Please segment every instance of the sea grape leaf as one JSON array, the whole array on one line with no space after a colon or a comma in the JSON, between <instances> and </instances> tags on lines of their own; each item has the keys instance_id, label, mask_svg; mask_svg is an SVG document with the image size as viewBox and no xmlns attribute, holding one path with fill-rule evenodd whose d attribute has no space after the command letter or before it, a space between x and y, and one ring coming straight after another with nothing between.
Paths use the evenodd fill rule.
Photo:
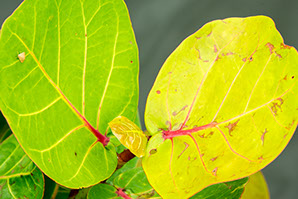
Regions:
<instances>
[{"instance_id":1,"label":"sea grape leaf","mask_svg":"<svg viewBox=\"0 0 298 199\"><path fill-rule=\"evenodd\" d=\"M11 135L3 141L0 145L0 152L1 150L0 159L0 198L29 198L40 199L43 197L44 187L44 180L42 172L38 169L35 165L24 152L17 141L13 134Z\"/></svg>"},{"instance_id":2,"label":"sea grape leaf","mask_svg":"<svg viewBox=\"0 0 298 199\"><path fill-rule=\"evenodd\" d=\"M117 158L114 146L110 143L106 145L108 139L104 135L110 121L119 115L123 115L133 120L136 115L138 96L138 52L127 9L123 0L57 0L53 1L39 0L40 1L26 0L21 5L3 24L0 42L0 107L13 132L27 154L45 174L60 184L70 188L79 188L91 186L109 177L116 168ZM17 56L25 51L25 59L22 64Z\"/></svg>"},{"instance_id":3,"label":"sea grape leaf","mask_svg":"<svg viewBox=\"0 0 298 199\"><path fill-rule=\"evenodd\" d=\"M127 196L131 198L161 198L153 189L149 183L145 174L141 166L141 162L139 158L135 157L128 162L122 167L115 172L106 182L108 184L99 184L91 188L88 195L88 199L94 199L98 198L99 194L101 193L108 198L112 198L120 195L119 191L123 193Z\"/></svg>"},{"instance_id":4,"label":"sea grape leaf","mask_svg":"<svg viewBox=\"0 0 298 199\"><path fill-rule=\"evenodd\" d=\"M263 16L244 18L230 18L211 22L183 41L165 62L152 88L147 101L145 115L146 126L152 137L149 141L143 163L144 170L151 185L164 198L186 198L208 186L221 182L230 181L248 176L263 168L275 159L286 146L293 134L297 125L298 114L297 85L295 85L298 73L298 55L296 49L285 44L274 23L270 18Z\"/></svg>"},{"instance_id":5,"label":"sea grape leaf","mask_svg":"<svg viewBox=\"0 0 298 199\"><path fill-rule=\"evenodd\" d=\"M215 199L213 198L222 199L239 199L243 193L246 188L246 183L247 185L248 178L245 178L241 179L229 182L221 183L213 185L210 186L204 189L189 199Z\"/></svg>"},{"instance_id":6,"label":"sea grape leaf","mask_svg":"<svg viewBox=\"0 0 298 199\"><path fill-rule=\"evenodd\" d=\"M257 199L270 199L270 195L268 187L265 179L261 171L258 172L250 176L249 179L248 183L246 184L245 189L242 195L241 199L252 199L250 198Z\"/></svg>"},{"instance_id":7,"label":"sea grape leaf","mask_svg":"<svg viewBox=\"0 0 298 199\"><path fill-rule=\"evenodd\" d=\"M123 116L119 116L110 122L109 121L109 126L114 134L122 144L126 147L134 154L138 157L143 157L145 153L145 151L147 144L147 138L146 136L140 128L134 123L127 118Z\"/></svg>"}]
</instances>

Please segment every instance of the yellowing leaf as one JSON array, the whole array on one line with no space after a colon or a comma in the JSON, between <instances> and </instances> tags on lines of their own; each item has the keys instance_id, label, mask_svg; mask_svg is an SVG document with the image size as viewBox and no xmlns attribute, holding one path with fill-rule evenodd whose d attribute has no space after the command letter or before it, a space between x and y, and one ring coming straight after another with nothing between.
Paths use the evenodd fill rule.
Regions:
<instances>
[{"instance_id":1,"label":"yellowing leaf","mask_svg":"<svg viewBox=\"0 0 298 199\"><path fill-rule=\"evenodd\" d=\"M147 138L143 132L136 124L132 122L127 118L123 116L119 116L109 123L109 125L113 133L124 146L126 147L134 154L138 157L142 157L144 156L147 143Z\"/></svg>"},{"instance_id":2,"label":"yellowing leaf","mask_svg":"<svg viewBox=\"0 0 298 199\"><path fill-rule=\"evenodd\" d=\"M241 199L270 199L270 196L267 184L265 179L261 171L250 176L248 181L246 185L243 193Z\"/></svg>"},{"instance_id":3,"label":"yellowing leaf","mask_svg":"<svg viewBox=\"0 0 298 199\"><path fill-rule=\"evenodd\" d=\"M230 18L211 22L183 41L165 62L152 88L146 104L145 121L147 129L151 135L143 162L144 170L151 185L164 198L187 198L208 186L221 182L230 181L248 176L262 169L276 158L286 146L296 129L298 116L298 104L296 79L298 74L298 54L295 48L285 45L281 36L270 18L262 16L243 18Z\"/></svg>"}]
</instances>

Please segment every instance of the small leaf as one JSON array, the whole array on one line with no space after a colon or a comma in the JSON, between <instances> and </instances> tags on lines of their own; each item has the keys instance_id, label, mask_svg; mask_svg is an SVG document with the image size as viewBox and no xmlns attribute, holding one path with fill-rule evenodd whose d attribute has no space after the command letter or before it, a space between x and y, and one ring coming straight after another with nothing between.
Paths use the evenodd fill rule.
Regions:
<instances>
[{"instance_id":1,"label":"small leaf","mask_svg":"<svg viewBox=\"0 0 298 199\"><path fill-rule=\"evenodd\" d=\"M242 199L270 199L270 196L268 187L265 179L261 171L258 172L250 176L249 179L248 183L246 184L245 189L241 198Z\"/></svg>"},{"instance_id":2,"label":"small leaf","mask_svg":"<svg viewBox=\"0 0 298 199\"><path fill-rule=\"evenodd\" d=\"M13 134L9 136L9 137L0 144L0 149L1 153L0 158L0 198L24 198L41 199L43 195L44 187L44 180L42 172L38 169L35 165L24 152L17 141Z\"/></svg>"},{"instance_id":3,"label":"small leaf","mask_svg":"<svg viewBox=\"0 0 298 199\"><path fill-rule=\"evenodd\" d=\"M126 147L134 154L138 157L142 157L144 156L147 143L147 138L145 134L143 132L136 124L132 122L127 118L123 116L119 116L110 122L109 125L113 133L124 146Z\"/></svg>"},{"instance_id":4,"label":"small leaf","mask_svg":"<svg viewBox=\"0 0 298 199\"><path fill-rule=\"evenodd\" d=\"M145 114L145 121L147 129L151 135L142 165L150 183L157 192L164 198L186 198L210 185L222 182L234 180L248 176L260 170L273 161L287 145L296 128L298 119L297 81L298 71L298 54L295 48L286 45L271 19L264 16L242 18L230 18L211 22L183 41L175 51L167 59L159 73L148 97Z\"/></svg>"},{"instance_id":5,"label":"small leaf","mask_svg":"<svg viewBox=\"0 0 298 199\"><path fill-rule=\"evenodd\" d=\"M107 184L105 184L101 183L101 184L96 185L91 188L88 194L88 199L96 199L100 197L102 199L123 199L122 197L118 197L116 192L117 190L116 188L111 185Z\"/></svg>"}]
</instances>

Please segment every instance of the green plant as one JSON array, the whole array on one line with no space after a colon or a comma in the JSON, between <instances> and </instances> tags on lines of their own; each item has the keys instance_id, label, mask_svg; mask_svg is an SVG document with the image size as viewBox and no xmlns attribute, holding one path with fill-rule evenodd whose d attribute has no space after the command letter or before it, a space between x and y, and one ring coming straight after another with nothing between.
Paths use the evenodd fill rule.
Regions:
<instances>
[{"instance_id":1,"label":"green plant","mask_svg":"<svg viewBox=\"0 0 298 199\"><path fill-rule=\"evenodd\" d=\"M232 18L210 22L185 40L169 57L162 68L148 97L145 116L148 137L132 121L137 122L138 80L138 51L126 6L122 0L48 1L26 0L3 25L0 40L0 108L14 134L1 143L1 197L17 197L42 198L44 180L41 171L62 186L72 189L78 189L93 186L79 192L80 197L97 198L157 198L161 196L165 198L227 198L240 198L249 176L260 170L276 158L285 147L293 134L297 124L296 80L298 59L297 52L293 47L285 45L272 20L263 16L243 18ZM46 178L45 198L76 192L65 189ZM121 155L128 152L125 147L142 159L122 160ZM10 128L3 123L2 135L6 138ZM30 188L29 196L21 190ZM115 170L125 162L122 168Z\"/></svg>"}]
</instances>

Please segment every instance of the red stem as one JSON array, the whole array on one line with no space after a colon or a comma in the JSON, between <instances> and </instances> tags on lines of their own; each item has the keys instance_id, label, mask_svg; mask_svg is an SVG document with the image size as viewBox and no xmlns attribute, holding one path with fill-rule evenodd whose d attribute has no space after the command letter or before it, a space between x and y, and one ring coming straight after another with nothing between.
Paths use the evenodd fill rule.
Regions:
<instances>
[{"instance_id":1,"label":"red stem","mask_svg":"<svg viewBox=\"0 0 298 199\"><path fill-rule=\"evenodd\" d=\"M124 193L122 188L118 188L116 192L117 195L125 199L132 199L132 198L128 196L125 192Z\"/></svg>"}]
</instances>

